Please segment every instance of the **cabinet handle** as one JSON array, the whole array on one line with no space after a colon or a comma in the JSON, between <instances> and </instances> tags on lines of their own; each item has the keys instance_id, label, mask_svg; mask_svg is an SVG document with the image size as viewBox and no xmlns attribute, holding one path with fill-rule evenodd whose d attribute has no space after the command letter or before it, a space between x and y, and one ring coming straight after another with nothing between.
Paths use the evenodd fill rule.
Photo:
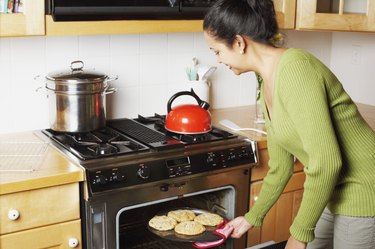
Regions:
<instances>
[{"instance_id":1,"label":"cabinet handle","mask_svg":"<svg viewBox=\"0 0 375 249\"><path fill-rule=\"evenodd\" d=\"M8 218L11 220L17 220L19 218L20 214L18 210L12 209L14 210L9 210L8 213Z\"/></svg>"},{"instance_id":2,"label":"cabinet handle","mask_svg":"<svg viewBox=\"0 0 375 249\"><path fill-rule=\"evenodd\" d=\"M76 248L78 245L78 239L74 238L69 238L69 239L68 243L70 248Z\"/></svg>"}]
</instances>

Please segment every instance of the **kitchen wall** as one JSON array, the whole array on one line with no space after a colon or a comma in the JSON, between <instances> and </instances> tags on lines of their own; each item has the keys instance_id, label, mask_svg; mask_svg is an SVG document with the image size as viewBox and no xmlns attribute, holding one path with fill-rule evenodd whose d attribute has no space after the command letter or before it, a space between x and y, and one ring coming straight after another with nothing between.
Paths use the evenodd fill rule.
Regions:
<instances>
[{"instance_id":1,"label":"kitchen wall","mask_svg":"<svg viewBox=\"0 0 375 249\"><path fill-rule=\"evenodd\" d=\"M107 95L107 118L134 117L138 114L149 115L156 113L165 114L167 101L173 93L189 88L186 80L185 67L189 65L192 58L196 57L201 64L218 66L217 70L210 79L212 81L210 103L213 108L221 108L253 104L255 100L255 80L252 73L236 76L224 66L216 64L216 59L205 43L202 33L165 33L161 34L151 34L51 37L0 38L0 114L2 118L0 124L0 133L5 133L48 128L48 101L44 87L43 77L51 72L69 69L71 60L84 60L85 69L94 69L112 76L120 77L110 85L118 89L114 95ZM354 100L366 104L375 105L375 82L372 75L373 66L375 62L375 34L352 33L308 32L286 31L287 45L291 47L301 47L311 52L332 68ZM35 80L36 75L41 76Z\"/></svg>"}]
</instances>

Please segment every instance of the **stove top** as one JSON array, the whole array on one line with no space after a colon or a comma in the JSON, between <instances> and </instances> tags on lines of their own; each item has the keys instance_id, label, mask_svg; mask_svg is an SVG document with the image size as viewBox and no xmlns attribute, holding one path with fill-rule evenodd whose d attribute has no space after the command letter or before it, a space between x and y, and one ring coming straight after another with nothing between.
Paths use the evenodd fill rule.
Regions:
<instances>
[{"instance_id":1,"label":"stove top","mask_svg":"<svg viewBox=\"0 0 375 249\"><path fill-rule=\"evenodd\" d=\"M87 160L121 155L125 155L137 152L154 151L163 151L181 148L190 145L200 143L208 143L235 138L238 136L214 126L210 132L202 134L179 134L170 132L165 129L165 115L161 115L155 114L154 116L148 117L139 116L134 119L120 119L108 120L105 128L85 133L75 133L57 132L50 129L42 130L42 132L59 145L81 160Z\"/></svg>"},{"instance_id":2,"label":"stove top","mask_svg":"<svg viewBox=\"0 0 375 249\"><path fill-rule=\"evenodd\" d=\"M107 122L107 126L114 128L120 132L132 137L152 148L156 150L162 150L174 148L180 148L191 144L200 143L204 143L228 139L237 137L237 136L224 130L215 127L209 132L201 134L180 134L171 132L165 129L165 115L160 115L156 114L151 117L144 117L140 115L135 119L125 119L111 120Z\"/></svg>"},{"instance_id":3,"label":"stove top","mask_svg":"<svg viewBox=\"0 0 375 249\"><path fill-rule=\"evenodd\" d=\"M86 160L124 154L149 150L148 147L106 126L105 128L91 132L83 133L73 133L57 132L50 129L43 130L42 132L65 149L72 153L75 156L82 160Z\"/></svg>"},{"instance_id":4,"label":"stove top","mask_svg":"<svg viewBox=\"0 0 375 249\"><path fill-rule=\"evenodd\" d=\"M229 170L234 167L242 167L246 168L257 163L256 142L236 135L216 127L209 132L197 135L187 134L177 134L167 131L164 127L165 116L156 114L151 117L145 117L139 116L134 119L120 119L108 120L105 128L86 133L72 133L58 132L48 129L41 131L46 138L71 159L79 163L85 170L89 196L100 194L117 189L139 186L152 182L161 181L178 177L190 177L195 174L210 174L219 170Z\"/></svg>"}]
</instances>

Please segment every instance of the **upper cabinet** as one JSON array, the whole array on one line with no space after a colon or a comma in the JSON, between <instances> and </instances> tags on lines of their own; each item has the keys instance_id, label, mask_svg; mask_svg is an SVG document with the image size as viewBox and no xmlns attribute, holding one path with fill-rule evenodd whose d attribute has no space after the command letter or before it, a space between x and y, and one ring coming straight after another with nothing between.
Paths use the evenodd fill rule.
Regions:
<instances>
[{"instance_id":1,"label":"upper cabinet","mask_svg":"<svg viewBox=\"0 0 375 249\"><path fill-rule=\"evenodd\" d=\"M115 34L138 33L188 32L202 32L203 20L148 20L98 21L63 22L54 22L51 16L47 14L46 19L46 34L54 36L59 35L81 35L104 34ZM296 0L274 0L275 9L279 26L282 29L295 29Z\"/></svg>"},{"instance_id":2,"label":"upper cabinet","mask_svg":"<svg viewBox=\"0 0 375 249\"><path fill-rule=\"evenodd\" d=\"M45 0L24 0L24 12L13 14L0 14L0 37L15 36L45 35L49 36L64 35L88 35L111 34L148 33L193 32L201 32L203 20L128 20L96 21L68 21L54 22L50 15L45 15ZM375 0L273 0L275 8L279 28L284 29L311 30L340 31L352 31L375 32Z\"/></svg>"},{"instance_id":3,"label":"upper cabinet","mask_svg":"<svg viewBox=\"0 0 375 249\"><path fill-rule=\"evenodd\" d=\"M0 37L18 36L41 35L45 35L45 0L23 0L23 13L0 14Z\"/></svg>"},{"instance_id":4,"label":"upper cabinet","mask_svg":"<svg viewBox=\"0 0 375 249\"><path fill-rule=\"evenodd\" d=\"M375 0L302 0L298 0L297 9L296 30L315 30L338 31L352 31L375 32Z\"/></svg>"},{"instance_id":5,"label":"upper cabinet","mask_svg":"<svg viewBox=\"0 0 375 249\"><path fill-rule=\"evenodd\" d=\"M295 24L296 4L296 0L273 0L278 24L280 29L293 29L295 28Z\"/></svg>"},{"instance_id":6,"label":"upper cabinet","mask_svg":"<svg viewBox=\"0 0 375 249\"><path fill-rule=\"evenodd\" d=\"M46 15L46 34L51 36L72 35L86 35L109 34L119 34L142 33L154 33L187 32L199 32L203 30L202 28L203 22L202 20L123 20L101 21L86 21L54 22L51 15Z\"/></svg>"}]
</instances>

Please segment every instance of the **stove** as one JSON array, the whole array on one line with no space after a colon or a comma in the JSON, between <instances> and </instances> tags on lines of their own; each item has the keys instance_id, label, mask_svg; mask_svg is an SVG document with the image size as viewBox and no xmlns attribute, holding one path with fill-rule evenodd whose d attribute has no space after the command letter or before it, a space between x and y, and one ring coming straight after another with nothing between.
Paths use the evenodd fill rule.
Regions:
<instances>
[{"instance_id":1,"label":"stove","mask_svg":"<svg viewBox=\"0 0 375 249\"><path fill-rule=\"evenodd\" d=\"M104 128L90 132L78 133L57 132L50 129L41 130L43 134L49 138L53 143L67 155L86 169L89 193L90 195L116 188L120 188L172 178L212 171L244 164L253 164L257 163L255 142L214 126L211 131L201 134L180 134L171 132L165 129L165 115L157 115L146 117L140 115L132 120L127 118L108 120Z\"/></svg>"},{"instance_id":2,"label":"stove","mask_svg":"<svg viewBox=\"0 0 375 249\"><path fill-rule=\"evenodd\" d=\"M179 134L170 132L165 129L165 115L156 115L148 117L139 116L133 119L128 118L107 120L105 128L86 133L64 133L46 129L41 131L42 136L69 158L85 169L85 181L81 183L83 248L94 249L123 249L142 248L146 249L191 248L189 244L170 241L156 237L148 232L147 221L158 212L172 207L191 207L221 214L228 219L245 214L248 209L250 180L250 168L258 164L256 142L214 126L211 131L203 134ZM233 241L229 240L219 248L232 249L245 248L246 242L244 238ZM148 238L147 243L144 238Z\"/></svg>"}]
</instances>

